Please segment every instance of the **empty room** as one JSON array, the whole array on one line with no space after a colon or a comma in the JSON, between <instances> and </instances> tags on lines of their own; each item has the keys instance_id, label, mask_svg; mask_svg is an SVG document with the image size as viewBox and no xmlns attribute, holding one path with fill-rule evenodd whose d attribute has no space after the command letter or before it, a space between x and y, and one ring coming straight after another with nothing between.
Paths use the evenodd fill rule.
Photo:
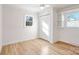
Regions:
<instances>
[{"instance_id":1,"label":"empty room","mask_svg":"<svg viewBox=\"0 0 79 59\"><path fill-rule=\"evenodd\" d=\"M79 4L0 4L0 55L79 55Z\"/></svg>"}]
</instances>

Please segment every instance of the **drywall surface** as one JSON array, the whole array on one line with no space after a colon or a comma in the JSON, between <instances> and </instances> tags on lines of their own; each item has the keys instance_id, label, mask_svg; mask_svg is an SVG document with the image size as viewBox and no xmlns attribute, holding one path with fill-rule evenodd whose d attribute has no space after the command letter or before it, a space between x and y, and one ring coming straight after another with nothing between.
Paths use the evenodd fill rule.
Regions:
<instances>
[{"instance_id":1,"label":"drywall surface","mask_svg":"<svg viewBox=\"0 0 79 59\"><path fill-rule=\"evenodd\" d=\"M0 46L2 43L2 5L0 5Z\"/></svg>"},{"instance_id":2,"label":"drywall surface","mask_svg":"<svg viewBox=\"0 0 79 59\"><path fill-rule=\"evenodd\" d=\"M17 7L14 5L3 5L3 40L2 41L3 45L14 43L27 40L33 39L37 38L37 22L38 22L37 18L37 14L35 13L30 13L27 11L23 9L21 9ZM33 16L33 25L31 26L24 26L25 22L25 15L28 15Z\"/></svg>"},{"instance_id":3,"label":"drywall surface","mask_svg":"<svg viewBox=\"0 0 79 59\"><path fill-rule=\"evenodd\" d=\"M59 35L60 32L58 31L60 31L59 26L61 24L57 23L59 22L57 15L58 17L58 12L56 8L53 8L53 42L54 42L58 41L60 36Z\"/></svg>"},{"instance_id":4,"label":"drywall surface","mask_svg":"<svg viewBox=\"0 0 79 59\"><path fill-rule=\"evenodd\" d=\"M73 28L74 29L69 28L71 29L67 28L63 28L62 30L61 28L60 35L60 41L63 41L74 45L78 45L79 47L79 29Z\"/></svg>"},{"instance_id":5,"label":"drywall surface","mask_svg":"<svg viewBox=\"0 0 79 59\"><path fill-rule=\"evenodd\" d=\"M59 40L62 41L75 45L79 46L79 28L64 28L60 27L59 30L59 36L60 36ZM70 6L66 8L61 9L59 12L59 16L57 17L61 17L60 14L60 12L65 11L73 10L74 9L78 9L79 5L74 5L76 6ZM57 19L61 21L61 18Z\"/></svg>"},{"instance_id":6,"label":"drywall surface","mask_svg":"<svg viewBox=\"0 0 79 59\"><path fill-rule=\"evenodd\" d=\"M2 5L0 5L0 51L1 53L2 41Z\"/></svg>"}]
</instances>

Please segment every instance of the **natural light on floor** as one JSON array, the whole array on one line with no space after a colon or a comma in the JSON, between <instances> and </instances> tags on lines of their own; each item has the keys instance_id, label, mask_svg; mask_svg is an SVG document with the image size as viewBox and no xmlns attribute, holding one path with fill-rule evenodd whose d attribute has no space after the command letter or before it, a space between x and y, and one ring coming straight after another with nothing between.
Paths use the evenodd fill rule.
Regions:
<instances>
[{"instance_id":1,"label":"natural light on floor","mask_svg":"<svg viewBox=\"0 0 79 59\"><path fill-rule=\"evenodd\" d=\"M41 54L45 54L43 55L48 54L49 48L50 47L46 46L45 47L41 49Z\"/></svg>"}]
</instances>

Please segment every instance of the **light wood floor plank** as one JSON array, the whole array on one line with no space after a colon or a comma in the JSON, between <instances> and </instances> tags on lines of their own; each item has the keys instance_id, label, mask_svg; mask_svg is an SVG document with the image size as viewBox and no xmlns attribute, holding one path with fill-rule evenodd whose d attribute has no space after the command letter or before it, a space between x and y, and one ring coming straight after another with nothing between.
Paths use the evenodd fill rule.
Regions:
<instances>
[{"instance_id":1,"label":"light wood floor plank","mask_svg":"<svg viewBox=\"0 0 79 59\"><path fill-rule=\"evenodd\" d=\"M51 44L47 41L40 39L36 39L32 40L21 42L14 44L7 45L2 47L2 51L1 54L4 55L75 55L79 54L79 47L72 46L68 44L68 46L66 43L60 42L60 41L53 44Z\"/></svg>"}]
</instances>

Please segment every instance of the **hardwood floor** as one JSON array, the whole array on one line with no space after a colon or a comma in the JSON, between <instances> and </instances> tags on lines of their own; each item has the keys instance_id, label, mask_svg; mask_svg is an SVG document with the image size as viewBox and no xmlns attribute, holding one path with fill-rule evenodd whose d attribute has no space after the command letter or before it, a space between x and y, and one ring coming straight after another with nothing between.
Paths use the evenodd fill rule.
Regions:
<instances>
[{"instance_id":1,"label":"hardwood floor","mask_svg":"<svg viewBox=\"0 0 79 59\"><path fill-rule=\"evenodd\" d=\"M2 46L0 44L0 54L1 52Z\"/></svg>"},{"instance_id":2,"label":"hardwood floor","mask_svg":"<svg viewBox=\"0 0 79 59\"><path fill-rule=\"evenodd\" d=\"M56 47L57 50L56 51L62 54L67 55L79 55L79 46L75 46L68 43L62 42L63 41L59 41L55 43L54 42L53 46Z\"/></svg>"},{"instance_id":3,"label":"hardwood floor","mask_svg":"<svg viewBox=\"0 0 79 59\"><path fill-rule=\"evenodd\" d=\"M68 44L64 43L60 41L57 42L53 44L51 44L47 41L40 39L36 39L32 40L21 42L14 44L7 45L2 47L2 51L1 54L4 55L63 55L61 54L66 55L75 55L79 54L79 47L72 46Z\"/></svg>"}]
</instances>

